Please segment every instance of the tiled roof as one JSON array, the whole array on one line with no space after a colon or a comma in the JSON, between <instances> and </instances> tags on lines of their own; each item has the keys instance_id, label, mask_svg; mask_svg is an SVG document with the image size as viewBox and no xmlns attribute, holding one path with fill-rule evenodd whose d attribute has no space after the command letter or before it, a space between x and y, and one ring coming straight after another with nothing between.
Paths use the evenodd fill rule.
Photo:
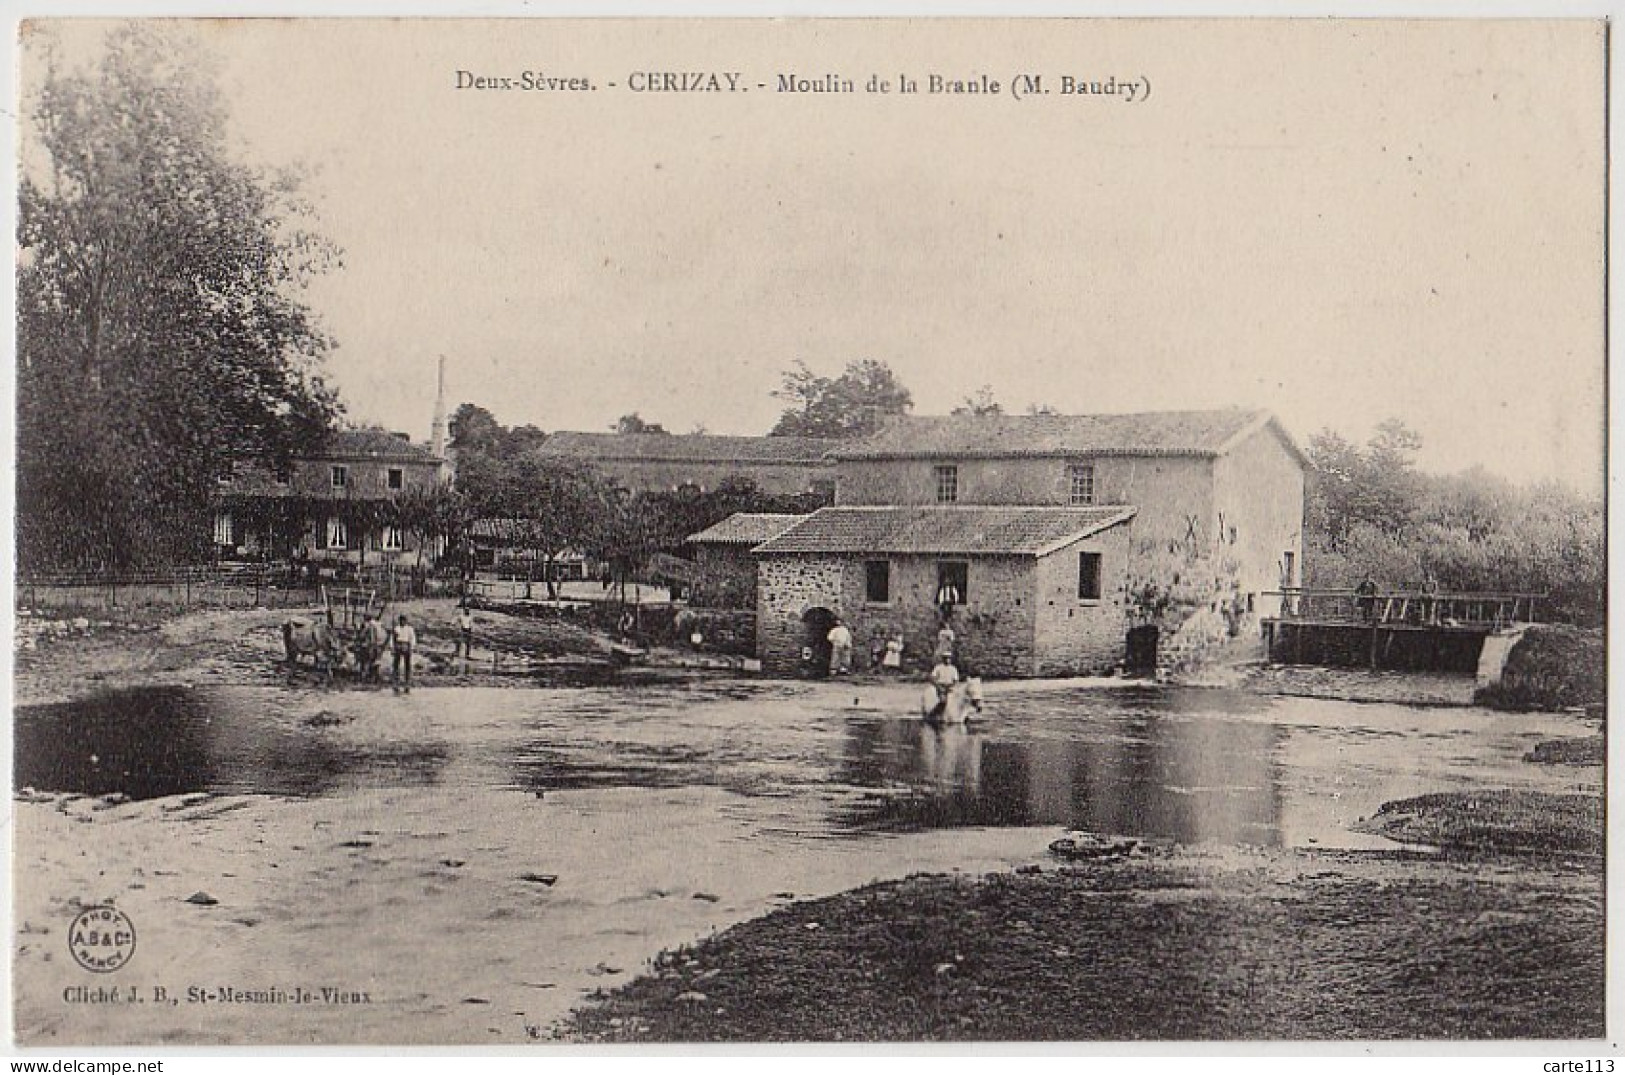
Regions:
<instances>
[{"instance_id":1,"label":"tiled roof","mask_svg":"<svg viewBox=\"0 0 1625 1075\"><path fill-rule=\"evenodd\" d=\"M548 437L538 450L542 454L605 461L751 463L819 463L839 442L818 438L647 434L627 434L560 431Z\"/></svg>"},{"instance_id":2,"label":"tiled roof","mask_svg":"<svg viewBox=\"0 0 1625 1075\"><path fill-rule=\"evenodd\" d=\"M385 429L373 427L341 430L332 434L323 448L306 457L320 459L384 459L427 463L438 461L427 446L415 444Z\"/></svg>"},{"instance_id":3,"label":"tiled roof","mask_svg":"<svg viewBox=\"0 0 1625 1075\"><path fill-rule=\"evenodd\" d=\"M836 507L824 508L753 550L758 555L793 553L879 553L985 555L1041 555L1132 518L1137 509L1128 506L1064 507Z\"/></svg>"},{"instance_id":4,"label":"tiled roof","mask_svg":"<svg viewBox=\"0 0 1625 1075\"><path fill-rule=\"evenodd\" d=\"M1230 445L1256 429L1273 426L1293 454L1302 455L1268 411L1233 408L1221 410L1154 412L1133 414L982 416L900 416L866 439L843 444L834 451L837 459L876 459L932 457L990 457L1074 455L1184 455L1213 456L1223 454Z\"/></svg>"},{"instance_id":5,"label":"tiled roof","mask_svg":"<svg viewBox=\"0 0 1625 1075\"><path fill-rule=\"evenodd\" d=\"M807 518L802 514L749 513L736 513L705 530L689 536L687 542L697 544L735 544L756 545L777 536L793 525Z\"/></svg>"}]
</instances>

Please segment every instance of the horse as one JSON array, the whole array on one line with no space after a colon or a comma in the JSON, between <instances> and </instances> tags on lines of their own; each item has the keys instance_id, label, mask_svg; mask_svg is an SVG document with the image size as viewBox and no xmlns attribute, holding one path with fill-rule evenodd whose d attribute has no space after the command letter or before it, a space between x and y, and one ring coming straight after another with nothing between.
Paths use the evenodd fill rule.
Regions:
<instances>
[{"instance_id":1,"label":"horse","mask_svg":"<svg viewBox=\"0 0 1625 1075\"><path fill-rule=\"evenodd\" d=\"M344 662L345 646L340 632L330 623L323 621L312 623L300 620L288 620L283 623L282 630L285 652L290 674L299 666L300 657L309 654L312 659L312 666L324 681L331 676L332 670Z\"/></svg>"},{"instance_id":2,"label":"horse","mask_svg":"<svg viewBox=\"0 0 1625 1075\"><path fill-rule=\"evenodd\" d=\"M940 697L936 686L928 683L922 689L919 700L921 716L925 721L935 724L965 724L975 715L981 714L983 700L980 679L973 678L950 686L945 697Z\"/></svg>"}]
</instances>

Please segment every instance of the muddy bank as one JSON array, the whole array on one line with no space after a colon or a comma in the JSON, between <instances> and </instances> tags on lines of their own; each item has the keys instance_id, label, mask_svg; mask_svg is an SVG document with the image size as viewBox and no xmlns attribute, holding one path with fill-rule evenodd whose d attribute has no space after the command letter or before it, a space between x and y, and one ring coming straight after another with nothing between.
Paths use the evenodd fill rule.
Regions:
<instances>
[{"instance_id":1,"label":"muddy bank","mask_svg":"<svg viewBox=\"0 0 1625 1075\"><path fill-rule=\"evenodd\" d=\"M1384 804L1372 818L1354 825L1355 830L1383 836L1400 842L1427 845L1453 851L1491 851L1559 855L1580 854L1601 856L1605 842L1602 798L1592 795L1560 795L1526 790L1492 789L1472 792L1436 793Z\"/></svg>"},{"instance_id":2,"label":"muddy bank","mask_svg":"<svg viewBox=\"0 0 1625 1075\"><path fill-rule=\"evenodd\" d=\"M1103 864L968 879L925 875L787 907L692 947L663 954L649 974L581 1009L567 1026L567 1038L591 1042L776 1041L1587 1038L1604 1034L1603 894L1601 869L1434 861L1392 853L1234 852L1219 854L1184 852Z\"/></svg>"},{"instance_id":3,"label":"muddy bank","mask_svg":"<svg viewBox=\"0 0 1625 1075\"><path fill-rule=\"evenodd\" d=\"M15 641L14 700L17 705L63 702L113 690L150 686L275 685L289 682L280 627L288 618L313 618L319 611L255 610L201 610L155 620L87 620L57 631L55 619L20 617ZM407 614L419 632L417 679L426 684L518 685L593 682L608 679L615 669L609 639L564 621L527 618L486 611L477 612L472 659L457 657L456 602L450 599L430 599L390 606L389 615ZM313 685L316 679L308 664L292 678L296 684Z\"/></svg>"}]
</instances>

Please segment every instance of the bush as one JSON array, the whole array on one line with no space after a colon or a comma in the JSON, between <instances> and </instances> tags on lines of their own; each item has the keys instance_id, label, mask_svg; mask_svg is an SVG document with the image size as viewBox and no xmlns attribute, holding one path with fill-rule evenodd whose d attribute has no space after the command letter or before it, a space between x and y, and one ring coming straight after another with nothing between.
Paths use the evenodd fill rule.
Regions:
<instances>
[{"instance_id":1,"label":"bush","mask_svg":"<svg viewBox=\"0 0 1625 1075\"><path fill-rule=\"evenodd\" d=\"M1602 710L1606 695L1606 655L1602 632L1560 625L1530 627L1509 654L1500 682L1481 689L1474 698L1478 704L1509 710L1558 710L1581 706Z\"/></svg>"}]
</instances>

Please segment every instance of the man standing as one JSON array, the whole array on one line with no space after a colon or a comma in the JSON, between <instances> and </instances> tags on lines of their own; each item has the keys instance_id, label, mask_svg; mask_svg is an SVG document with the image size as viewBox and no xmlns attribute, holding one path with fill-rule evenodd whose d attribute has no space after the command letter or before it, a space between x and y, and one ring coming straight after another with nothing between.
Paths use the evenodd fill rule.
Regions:
<instances>
[{"instance_id":1,"label":"man standing","mask_svg":"<svg viewBox=\"0 0 1625 1075\"><path fill-rule=\"evenodd\" d=\"M381 614L374 612L368 614L367 619L362 629L362 677L365 682L378 682L381 678L381 666L382 656L389 643L389 632L382 623Z\"/></svg>"},{"instance_id":2,"label":"man standing","mask_svg":"<svg viewBox=\"0 0 1625 1075\"><path fill-rule=\"evenodd\" d=\"M406 614L401 614L392 632L392 644L394 653L392 665L392 682L397 690L401 690L401 675L403 664L405 669L404 692L411 693L412 653L416 640L414 628L410 625Z\"/></svg>"},{"instance_id":3,"label":"man standing","mask_svg":"<svg viewBox=\"0 0 1625 1075\"><path fill-rule=\"evenodd\" d=\"M462 655L465 661L471 660L471 648L473 635L474 621L471 610L465 602L460 606L457 618Z\"/></svg>"},{"instance_id":4,"label":"man standing","mask_svg":"<svg viewBox=\"0 0 1625 1075\"><path fill-rule=\"evenodd\" d=\"M831 675L845 674L851 672L853 637L850 630L838 617L826 637L831 646L830 664L829 669Z\"/></svg>"}]
</instances>

